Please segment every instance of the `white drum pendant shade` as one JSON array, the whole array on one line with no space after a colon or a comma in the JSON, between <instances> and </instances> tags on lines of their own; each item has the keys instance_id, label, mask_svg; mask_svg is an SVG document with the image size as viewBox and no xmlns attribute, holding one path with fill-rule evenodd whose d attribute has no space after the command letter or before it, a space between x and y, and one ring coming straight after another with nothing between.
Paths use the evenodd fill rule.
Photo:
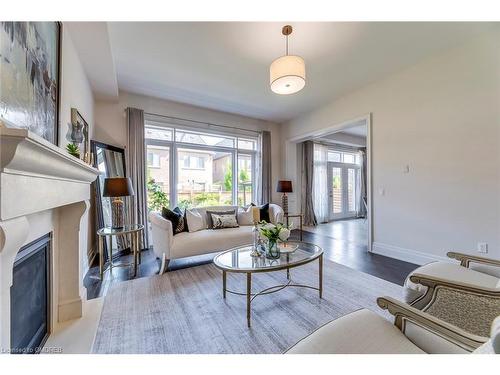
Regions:
<instances>
[{"instance_id":1,"label":"white drum pendant shade","mask_svg":"<svg viewBox=\"0 0 500 375\"><path fill-rule=\"evenodd\" d=\"M305 63L302 57L291 55L285 55L273 61L270 67L270 83L272 91L278 94L286 95L295 93L301 90L305 85Z\"/></svg>"}]
</instances>

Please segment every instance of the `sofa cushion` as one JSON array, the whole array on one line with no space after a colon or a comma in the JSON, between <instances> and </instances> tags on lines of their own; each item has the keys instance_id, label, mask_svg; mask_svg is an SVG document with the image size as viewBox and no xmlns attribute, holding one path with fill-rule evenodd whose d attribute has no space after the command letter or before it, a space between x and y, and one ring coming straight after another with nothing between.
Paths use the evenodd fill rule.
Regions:
<instances>
[{"instance_id":1,"label":"sofa cushion","mask_svg":"<svg viewBox=\"0 0 500 375\"><path fill-rule=\"evenodd\" d=\"M206 222L201 214L198 210L188 210L190 209L186 210L186 217L189 233L195 232L206 229Z\"/></svg>"},{"instance_id":2,"label":"sofa cushion","mask_svg":"<svg viewBox=\"0 0 500 375\"><path fill-rule=\"evenodd\" d=\"M256 204L251 203L251 206L255 206L259 208L260 212L260 221L265 221L268 223L272 222L271 221L270 219L269 208L269 203L259 206L254 205Z\"/></svg>"},{"instance_id":3,"label":"sofa cushion","mask_svg":"<svg viewBox=\"0 0 500 375\"><path fill-rule=\"evenodd\" d=\"M410 276L417 273L437 278L444 279L454 282L459 282L486 288L495 288L499 287L499 279L493 276L469 269L456 263L440 262L433 262L418 268L411 273L407 278L404 285L404 298L405 302L410 303L414 302L415 300L426 293L427 288L421 285L411 282Z\"/></svg>"},{"instance_id":4,"label":"sofa cushion","mask_svg":"<svg viewBox=\"0 0 500 375\"><path fill-rule=\"evenodd\" d=\"M221 229L230 228L234 228L239 227L236 217L237 216L233 213L229 214L223 214L221 215L212 213L211 215L212 223L212 229L216 230Z\"/></svg>"},{"instance_id":5,"label":"sofa cushion","mask_svg":"<svg viewBox=\"0 0 500 375\"><path fill-rule=\"evenodd\" d=\"M253 215L253 208L254 207L250 206L249 207L240 209L237 215L237 219L238 223L240 226L245 225L252 225L254 224Z\"/></svg>"},{"instance_id":6,"label":"sofa cushion","mask_svg":"<svg viewBox=\"0 0 500 375\"><path fill-rule=\"evenodd\" d=\"M425 352L408 340L402 332L391 323L379 315L366 309L361 309L330 322L321 327L308 336L304 338L288 350L286 354L424 354Z\"/></svg>"},{"instance_id":7,"label":"sofa cushion","mask_svg":"<svg viewBox=\"0 0 500 375\"><path fill-rule=\"evenodd\" d=\"M173 241L170 255L173 259L217 252L230 249L230 248L252 243L252 226L242 226L237 228L230 228L218 230L203 230L195 232L186 233L181 233L173 238Z\"/></svg>"},{"instance_id":8,"label":"sofa cushion","mask_svg":"<svg viewBox=\"0 0 500 375\"><path fill-rule=\"evenodd\" d=\"M165 219L169 220L172 224L173 234L175 235L179 233L187 231L187 227L185 223L185 218L184 214L181 209L177 207L171 210L163 206L162 211L162 215Z\"/></svg>"},{"instance_id":9,"label":"sofa cushion","mask_svg":"<svg viewBox=\"0 0 500 375\"><path fill-rule=\"evenodd\" d=\"M215 229L213 221L212 214L221 215L231 215L236 216L237 209L219 210L215 210L207 209L206 212L206 221L207 225L206 227L210 229Z\"/></svg>"}]
</instances>

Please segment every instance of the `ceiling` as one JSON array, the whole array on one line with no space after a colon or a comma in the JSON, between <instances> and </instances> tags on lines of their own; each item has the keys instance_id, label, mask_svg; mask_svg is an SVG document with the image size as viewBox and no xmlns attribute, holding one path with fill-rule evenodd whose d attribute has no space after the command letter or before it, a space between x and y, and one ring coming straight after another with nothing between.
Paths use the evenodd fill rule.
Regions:
<instances>
[{"instance_id":1,"label":"ceiling","mask_svg":"<svg viewBox=\"0 0 500 375\"><path fill-rule=\"evenodd\" d=\"M276 122L282 122L296 117L338 97L401 69L442 50L461 43L477 34L496 26L489 23L320 23L291 23L294 31L290 38L290 53L301 55L306 61L307 86L297 94L283 96L272 93L269 87L269 65L276 58L284 54L285 41L280 28L286 23L186 22L112 22L107 24L110 47L114 62L118 87L122 90Z\"/></svg>"}]
</instances>

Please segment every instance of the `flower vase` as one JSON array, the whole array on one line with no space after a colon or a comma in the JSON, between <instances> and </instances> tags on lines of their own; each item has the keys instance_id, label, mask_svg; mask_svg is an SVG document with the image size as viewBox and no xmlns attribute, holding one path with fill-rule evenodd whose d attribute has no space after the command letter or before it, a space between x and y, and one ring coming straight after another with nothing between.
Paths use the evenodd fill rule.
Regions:
<instances>
[{"instance_id":1,"label":"flower vase","mask_svg":"<svg viewBox=\"0 0 500 375\"><path fill-rule=\"evenodd\" d=\"M267 244L266 251L266 258L271 259L276 259L280 258L280 252L279 248L277 244L277 241L273 241L269 240Z\"/></svg>"}]
</instances>

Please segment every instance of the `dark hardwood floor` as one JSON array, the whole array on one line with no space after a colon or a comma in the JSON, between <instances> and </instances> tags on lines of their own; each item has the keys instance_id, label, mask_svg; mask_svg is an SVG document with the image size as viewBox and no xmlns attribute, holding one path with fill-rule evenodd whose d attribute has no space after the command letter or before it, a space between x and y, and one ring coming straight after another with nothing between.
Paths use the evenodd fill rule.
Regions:
<instances>
[{"instance_id":1,"label":"dark hardwood floor","mask_svg":"<svg viewBox=\"0 0 500 375\"><path fill-rule=\"evenodd\" d=\"M325 250L325 258L362 272L364 272L402 286L406 276L418 266L414 264L376 254L368 253L365 246L348 240L335 238L328 235L303 231L303 241L315 243ZM107 271L102 282L99 278L99 265L93 265L84 279L84 284L87 289L87 298L91 299L106 295L108 289L114 284L131 279L133 275L131 267L122 267L114 268L112 275ZM136 277L146 277L154 275L158 272L159 264L151 250L143 250L142 255L142 263L139 267ZM211 263L215 254L210 254L189 258L170 261L169 271ZM120 258L120 262L126 263L131 261L131 255L125 255ZM298 239L299 232L294 230L291 237Z\"/></svg>"}]
</instances>

